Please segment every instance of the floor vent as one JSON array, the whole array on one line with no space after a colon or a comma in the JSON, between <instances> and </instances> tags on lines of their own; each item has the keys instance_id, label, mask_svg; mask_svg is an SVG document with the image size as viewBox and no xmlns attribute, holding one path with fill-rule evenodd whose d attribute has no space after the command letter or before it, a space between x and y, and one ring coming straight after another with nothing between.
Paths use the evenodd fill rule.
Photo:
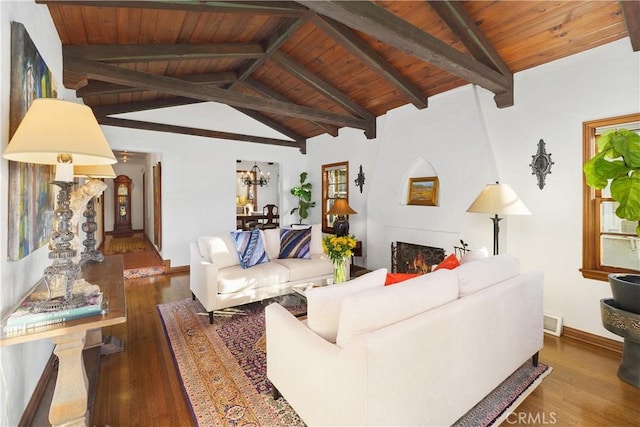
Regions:
<instances>
[{"instance_id":1,"label":"floor vent","mask_svg":"<svg viewBox=\"0 0 640 427\"><path fill-rule=\"evenodd\" d=\"M555 316L546 314L544 314L543 327L544 332L557 336L560 336L562 333L562 317Z\"/></svg>"}]
</instances>

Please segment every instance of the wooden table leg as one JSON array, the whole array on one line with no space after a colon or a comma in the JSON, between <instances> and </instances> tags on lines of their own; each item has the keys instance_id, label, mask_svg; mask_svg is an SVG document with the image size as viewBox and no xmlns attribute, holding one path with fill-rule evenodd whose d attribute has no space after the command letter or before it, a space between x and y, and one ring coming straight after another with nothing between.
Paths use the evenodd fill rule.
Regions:
<instances>
[{"instance_id":1,"label":"wooden table leg","mask_svg":"<svg viewBox=\"0 0 640 427\"><path fill-rule=\"evenodd\" d=\"M49 420L53 426L86 426L86 416L88 400L88 383L82 353L84 346L86 331L81 331L70 334L53 337L52 341L55 345L54 352L58 357L58 375L49 414Z\"/></svg>"}]
</instances>

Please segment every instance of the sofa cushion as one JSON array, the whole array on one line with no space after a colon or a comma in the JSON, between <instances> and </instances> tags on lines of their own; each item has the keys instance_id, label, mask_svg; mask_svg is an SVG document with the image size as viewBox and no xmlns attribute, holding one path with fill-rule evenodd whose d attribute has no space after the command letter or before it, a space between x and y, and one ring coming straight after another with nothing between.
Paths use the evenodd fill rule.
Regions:
<instances>
[{"instance_id":1,"label":"sofa cushion","mask_svg":"<svg viewBox=\"0 0 640 427\"><path fill-rule=\"evenodd\" d=\"M487 287L511 278L519 274L520 270L519 259L510 254L504 254L481 259L465 263L453 271L458 275L459 285L459 296L462 297L475 293Z\"/></svg>"},{"instance_id":2,"label":"sofa cushion","mask_svg":"<svg viewBox=\"0 0 640 427\"><path fill-rule=\"evenodd\" d=\"M397 284L376 289L345 297L343 301L338 323L338 328L336 342L338 346L344 348L348 346L360 335L368 333L401 321L455 300L458 298L458 280L455 270L442 269L437 271L410 279Z\"/></svg>"},{"instance_id":3,"label":"sofa cushion","mask_svg":"<svg viewBox=\"0 0 640 427\"><path fill-rule=\"evenodd\" d=\"M456 254L451 254L448 256L433 269L433 271L436 271L442 269L447 269L451 270L456 268L461 264L455 255Z\"/></svg>"},{"instance_id":4,"label":"sofa cushion","mask_svg":"<svg viewBox=\"0 0 640 427\"><path fill-rule=\"evenodd\" d=\"M385 281L385 286L386 286L398 283L421 275L420 273L387 273L387 275Z\"/></svg>"},{"instance_id":5,"label":"sofa cushion","mask_svg":"<svg viewBox=\"0 0 640 427\"><path fill-rule=\"evenodd\" d=\"M280 228L275 228L271 229L260 230L268 257L272 260L278 257L280 250Z\"/></svg>"},{"instance_id":6,"label":"sofa cushion","mask_svg":"<svg viewBox=\"0 0 640 427\"><path fill-rule=\"evenodd\" d=\"M333 273L333 266L332 264L326 255L318 254L313 254L309 259L299 258L271 259L271 262L275 262L289 269L289 281L298 282L307 279L315 278L329 275Z\"/></svg>"},{"instance_id":7,"label":"sofa cushion","mask_svg":"<svg viewBox=\"0 0 640 427\"><path fill-rule=\"evenodd\" d=\"M460 264L463 264L472 261L486 258L489 256L488 251L486 247L482 247L482 248L471 250L467 252L462 256L460 260Z\"/></svg>"},{"instance_id":8,"label":"sofa cushion","mask_svg":"<svg viewBox=\"0 0 640 427\"><path fill-rule=\"evenodd\" d=\"M270 261L266 253L262 236L259 230L252 230L250 231L232 231L230 234L234 242L240 264L244 269Z\"/></svg>"},{"instance_id":9,"label":"sofa cushion","mask_svg":"<svg viewBox=\"0 0 640 427\"><path fill-rule=\"evenodd\" d=\"M274 262L268 262L245 269L238 265L218 270L218 294L230 294L245 291L254 291L260 288L278 285L289 281L289 271L286 267Z\"/></svg>"},{"instance_id":10,"label":"sofa cushion","mask_svg":"<svg viewBox=\"0 0 640 427\"><path fill-rule=\"evenodd\" d=\"M198 246L201 254L205 260L214 264L219 268L223 268L240 264L235 246L231 236L227 235L223 235L221 236L202 236L198 238Z\"/></svg>"},{"instance_id":11,"label":"sofa cushion","mask_svg":"<svg viewBox=\"0 0 640 427\"><path fill-rule=\"evenodd\" d=\"M357 278L340 284L336 284L323 287L314 288L307 291L307 324L310 329L330 342L335 342L336 338L339 318L343 299L349 295L355 294L372 289L384 286L387 270L383 268L363 275Z\"/></svg>"},{"instance_id":12,"label":"sofa cushion","mask_svg":"<svg viewBox=\"0 0 640 427\"><path fill-rule=\"evenodd\" d=\"M310 259L311 228L298 230L290 229L280 229L280 250L278 258L282 259L287 258L299 258Z\"/></svg>"}]
</instances>

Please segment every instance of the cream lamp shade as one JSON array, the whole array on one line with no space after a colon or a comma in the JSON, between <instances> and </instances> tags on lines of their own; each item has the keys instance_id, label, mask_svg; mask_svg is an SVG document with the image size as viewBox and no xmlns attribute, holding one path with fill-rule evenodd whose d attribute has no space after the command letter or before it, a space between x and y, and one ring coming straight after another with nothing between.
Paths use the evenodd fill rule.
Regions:
<instances>
[{"instance_id":1,"label":"cream lamp shade","mask_svg":"<svg viewBox=\"0 0 640 427\"><path fill-rule=\"evenodd\" d=\"M71 165L88 165L113 164L117 161L91 109L84 105L52 98L41 98L34 100L4 152L3 157L10 160L29 163L65 166L65 178L72 178L73 172Z\"/></svg>"},{"instance_id":2,"label":"cream lamp shade","mask_svg":"<svg viewBox=\"0 0 640 427\"><path fill-rule=\"evenodd\" d=\"M467 210L466 212L495 214L492 218L494 239L493 254L498 256L499 250L499 221L503 220L498 216L499 214L508 215L530 215L530 212L512 189L507 185L496 182L495 184L487 184Z\"/></svg>"},{"instance_id":3,"label":"cream lamp shade","mask_svg":"<svg viewBox=\"0 0 640 427\"><path fill-rule=\"evenodd\" d=\"M467 212L512 215L530 215L531 213L511 188L505 184L496 183L486 185L485 187L467 210Z\"/></svg>"},{"instance_id":4,"label":"cream lamp shade","mask_svg":"<svg viewBox=\"0 0 640 427\"><path fill-rule=\"evenodd\" d=\"M116 174L113 168L110 164L106 164L102 165L96 165L74 166L74 176L78 177L99 178L115 178Z\"/></svg>"}]
</instances>

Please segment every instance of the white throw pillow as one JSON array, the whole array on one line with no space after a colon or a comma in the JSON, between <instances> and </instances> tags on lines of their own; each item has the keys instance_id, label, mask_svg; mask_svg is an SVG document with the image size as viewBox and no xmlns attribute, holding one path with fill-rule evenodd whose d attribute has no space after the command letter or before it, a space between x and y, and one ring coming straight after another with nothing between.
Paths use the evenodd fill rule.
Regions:
<instances>
[{"instance_id":1,"label":"white throw pillow","mask_svg":"<svg viewBox=\"0 0 640 427\"><path fill-rule=\"evenodd\" d=\"M463 297L479 291L487 287L511 278L517 276L520 272L520 266L519 259L512 255L508 254L503 254L473 261L460 266L454 270L458 276L459 286L459 297Z\"/></svg>"},{"instance_id":2,"label":"white throw pillow","mask_svg":"<svg viewBox=\"0 0 640 427\"><path fill-rule=\"evenodd\" d=\"M410 279L393 285L346 297L343 302L339 320L336 344L343 349L350 345L357 336L371 332L401 321L455 300L458 298L458 280L455 270L442 269L437 271Z\"/></svg>"},{"instance_id":3,"label":"white throw pillow","mask_svg":"<svg viewBox=\"0 0 640 427\"><path fill-rule=\"evenodd\" d=\"M480 259L488 258L489 254L487 249L486 247L482 247L482 248L472 250L465 253L460 260L461 265L468 262Z\"/></svg>"},{"instance_id":4,"label":"white throw pillow","mask_svg":"<svg viewBox=\"0 0 640 427\"><path fill-rule=\"evenodd\" d=\"M210 260L214 264L220 269L236 265L239 265L239 260L236 248L230 235L225 235L221 236L216 236L208 238L206 242Z\"/></svg>"},{"instance_id":5,"label":"white throw pillow","mask_svg":"<svg viewBox=\"0 0 640 427\"><path fill-rule=\"evenodd\" d=\"M270 260L277 259L280 252L280 229L278 228L262 230L261 231L266 252Z\"/></svg>"},{"instance_id":6,"label":"white throw pillow","mask_svg":"<svg viewBox=\"0 0 640 427\"><path fill-rule=\"evenodd\" d=\"M310 254L323 254L322 239L322 228L321 224L315 224L310 227L312 228L311 235Z\"/></svg>"},{"instance_id":7,"label":"white throw pillow","mask_svg":"<svg viewBox=\"0 0 640 427\"><path fill-rule=\"evenodd\" d=\"M350 295L379 287L384 287L387 273L387 268L382 268L349 281L343 283L314 288L307 291L307 326L316 333L331 342L335 342L336 338L339 318L343 299Z\"/></svg>"}]
</instances>

